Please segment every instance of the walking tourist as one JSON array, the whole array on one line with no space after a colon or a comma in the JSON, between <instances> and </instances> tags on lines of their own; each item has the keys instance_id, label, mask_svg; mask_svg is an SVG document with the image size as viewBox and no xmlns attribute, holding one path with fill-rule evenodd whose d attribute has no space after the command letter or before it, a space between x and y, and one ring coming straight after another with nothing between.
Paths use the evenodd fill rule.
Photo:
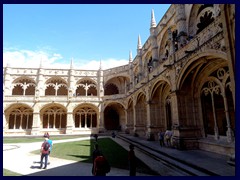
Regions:
<instances>
[{"instance_id":1,"label":"walking tourist","mask_svg":"<svg viewBox=\"0 0 240 180\"><path fill-rule=\"evenodd\" d=\"M41 170L43 163L43 157L45 160L44 165L44 169L48 168L47 167L48 158L50 147L50 145L48 141L48 137L47 134L44 134L45 140L42 144L40 151L41 155L40 167L39 167Z\"/></svg>"},{"instance_id":2,"label":"walking tourist","mask_svg":"<svg viewBox=\"0 0 240 180\"><path fill-rule=\"evenodd\" d=\"M53 142L50 138L50 137L49 133L46 133L46 136L45 140L47 140L50 145L50 147L48 157L48 164L50 164L50 153L52 152Z\"/></svg>"},{"instance_id":3,"label":"walking tourist","mask_svg":"<svg viewBox=\"0 0 240 180\"><path fill-rule=\"evenodd\" d=\"M92 169L92 173L94 176L94 162L96 158L102 154L100 150L99 149L99 145L97 144L95 144L94 150L92 154L92 161L93 159L92 163L93 162Z\"/></svg>"}]
</instances>

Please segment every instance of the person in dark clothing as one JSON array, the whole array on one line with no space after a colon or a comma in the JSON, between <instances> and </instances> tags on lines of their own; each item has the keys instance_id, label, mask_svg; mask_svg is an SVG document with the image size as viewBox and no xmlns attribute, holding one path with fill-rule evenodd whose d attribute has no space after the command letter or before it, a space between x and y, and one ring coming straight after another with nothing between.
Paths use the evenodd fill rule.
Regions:
<instances>
[{"instance_id":1,"label":"person in dark clothing","mask_svg":"<svg viewBox=\"0 0 240 180\"><path fill-rule=\"evenodd\" d=\"M134 145L130 144L129 147L130 151L128 153L129 166L130 174L128 175L132 176L136 176L136 159L134 149Z\"/></svg>"},{"instance_id":2,"label":"person in dark clothing","mask_svg":"<svg viewBox=\"0 0 240 180\"><path fill-rule=\"evenodd\" d=\"M109 164L106 158L102 155L98 156L97 156L94 161L94 176L106 176L106 172L107 174L110 170Z\"/></svg>"},{"instance_id":3,"label":"person in dark clothing","mask_svg":"<svg viewBox=\"0 0 240 180\"><path fill-rule=\"evenodd\" d=\"M115 138L116 136L115 132L113 130L112 134L112 138Z\"/></svg>"},{"instance_id":4,"label":"person in dark clothing","mask_svg":"<svg viewBox=\"0 0 240 180\"><path fill-rule=\"evenodd\" d=\"M98 135L96 134L94 134L95 141L97 142L98 140Z\"/></svg>"},{"instance_id":5,"label":"person in dark clothing","mask_svg":"<svg viewBox=\"0 0 240 180\"><path fill-rule=\"evenodd\" d=\"M98 156L102 155L101 150L100 152L98 144L95 144L95 148L92 154L93 165L92 168L92 173L94 176L94 162L97 157Z\"/></svg>"},{"instance_id":6,"label":"person in dark clothing","mask_svg":"<svg viewBox=\"0 0 240 180\"><path fill-rule=\"evenodd\" d=\"M162 131L162 133L160 130L159 135L159 142L161 147L165 146L164 139L165 132Z\"/></svg>"}]
</instances>

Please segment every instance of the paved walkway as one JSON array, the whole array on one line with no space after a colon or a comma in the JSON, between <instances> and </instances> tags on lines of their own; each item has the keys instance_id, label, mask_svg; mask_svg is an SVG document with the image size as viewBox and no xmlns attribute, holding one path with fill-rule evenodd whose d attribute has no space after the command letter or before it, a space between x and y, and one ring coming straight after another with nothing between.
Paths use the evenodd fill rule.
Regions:
<instances>
[{"instance_id":1,"label":"paved walkway","mask_svg":"<svg viewBox=\"0 0 240 180\"><path fill-rule=\"evenodd\" d=\"M228 164L229 156L222 155L214 153L201 150L185 150L183 151L168 147L160 147L159 142L157 141L148 141L145 139L126 134L122 134L120 135L124 137L130 141L137 147L145 148L149 152L157 157L160 157L164 159L165 157L169 157L173 159L175 159L179 162L182 162L189 165L210 173L213 175L226 176L235 176L235 166L232 166ZM154 164L152 163L153 164L148 164L152 169L158 171L161 175L165 176L166 175L171 175L172 172L161 172L162 167L158 168L161 167L155 163ZM149 160L144 161L148 163ZM177 175L176 173L174 176Z\"/></svg>"},{"instance_id":2,"label":"paved walkway","mask_svg":"<svg viewBox=\"0 0 240 180\"><path fill-rule=\"evenodd\" d=\"M92 164L73 161L69 160L61 159L50 157L51 164L47 168L49 169L38 169L40 159L40 155L31 154L30 152L39 149L41 146L42 142L36 142L34 143L27 143L7 144L3 144L3 168L23 175L34 176L92 176L91 172ZM107 176L126 176L130 175L128 170L113 168L112 166L110 173L107 174ZM89 137L84 137L86 138L82 138L63 140L54 140L54 144L65 142L82 140L89 139ZM148 176L147 174L143 174L137 173L137 176Z\"/></svg>"}]
</instances>

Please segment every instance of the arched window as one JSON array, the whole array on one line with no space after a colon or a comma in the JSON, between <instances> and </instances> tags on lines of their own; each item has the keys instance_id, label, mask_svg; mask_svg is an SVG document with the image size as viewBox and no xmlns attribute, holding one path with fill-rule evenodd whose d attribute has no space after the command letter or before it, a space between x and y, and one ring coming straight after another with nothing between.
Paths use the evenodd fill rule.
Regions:
<instances>
[{"instance_id":1,"label":"arched window","mask_svg":"<svg viewBox=\"0 0 240 180\"><path fill-rule=\"evenodd\" d=\"M67 84L64 80L60 79L52 78L50 79L46 82L46 84L45 95L48 96L46 95L55 96L64 96L68 95L68 89Z\"/></svg>"},{"instance_id":2,"label":"arched window","mask_svg":"<svg viewBox=\"0 0 240 180\"><path fill-rule=\"evenodd\" d=\"M106 95L110 95L119 94L119 90L117 86L115 84L111 83L106 85L104 90L105 94Z\"/></svg>"},{"instance_id":3,"label":"arched window","mask_svg":"<svg viewBox=\"0 0 240 180\"><path fill-rule=\"evenodd\" d=\"M230 83L229 72L227 68L221 68L211 74L206 81L203 86L201 92L201 99L203 114L203 119L205 134L205 136L210 135L214 135L215 139L219 139L219 136L228 136L227 130L234 131L235 127L234 109L232 95L230 88L229 89Z\"/></svg>"},{"instance_id":4,"label":"arched window","mask_svg":"<svg viewBox=\"0 0 240 180\"><path fill-rule=\"evenodd\" d=\"M76 92L76 96L97 96L97 88L96 83L91 80L83 80L79 82L77 86Z\"/></svg>"},{"instance_id":5,"label":"arched window","mask_svg":"<svg viewBox=\"0 0 240 180\"><path fill-rule=\"evenodd\" d=\"M55 106L50 108L49 108L43 112L43 117L42 122L43 128L50 129L55 129L55 128L59 129L66 128L66 123L67 115L65 110L59 107Z\"/></svg>"},{"instance_id":6,"label":"arched window","mask_svg":"<svg viewBox=\"0 0 240 180\"><path fill-rule=\"evenodd\" d=\"M22 84L18 83L13 85L14 87L12 91L12 95L23 95L24 93L23 87Z\"/></svg>"},{"instance_id":7,"label":"arched window","mask_svg":"<svg viewBox=\"0 0 240 180\"><path fill-rule=\"evenodd\" d=\"M22 96L29 95L35 95L35 89L36 85L34 81L26 78L21 78L17 80L16 79L14 83L13 84L12 95L24 95Z\"/></svg>"},{"instance_id":8,"label":"arched window","mask_svg":"<svg viewBox=\"0 0 240 180\"><path fill-rule=\"evenodd\" d=\"M33 111L30 109L26 107L21 107L19 108L14 109L10 112L9 119L9 129L23 129L27 130L28 129L32 129L33 117Z\"/></svg>"},{"instance_id":9,"label":"arched window","mask_svg":"<svg viewBox=\"0 0 240 180\"><path fill-rule=\"evenodd\" d=\"M74 114L74 122L75 128L93 128L97 127L97 114L95 110L90 107L85 107L78 109Z\"/></svg>"},{"instance_id":10,"label":"arched window","mask_svg":"<svg viewBox=\"0 0 240 180\"><path fill-rule=\"evenodd\" d=\"M200 16L200 21L197 25L198 28L197 33L197 34L199 33L204 29L210 24L214 21L213 14L213 12L209 11L207 11L203 14L205 15Z\"/></svg>"}]
</instances>

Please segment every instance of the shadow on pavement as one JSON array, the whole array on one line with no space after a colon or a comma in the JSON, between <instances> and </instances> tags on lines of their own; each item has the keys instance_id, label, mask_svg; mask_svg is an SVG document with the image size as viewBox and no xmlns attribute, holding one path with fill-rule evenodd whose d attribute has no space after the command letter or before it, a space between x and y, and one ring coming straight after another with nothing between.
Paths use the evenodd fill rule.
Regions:
<instances>
[{"instance_id":1,"label":"shadow on pavement","mask_svg":"<svg viewBox=\"0 0 240 180\"><path fill-rule=\"evenodd\" d=\"M73 163L66 165L61 166L53 168L52 169L50 164L49 166L47 167L51 169L43 169L39 172L34 173L26 175L27 176L92 176L91 171L92 165L87 163L76 162L78 163ZM29 168L39 168L39 166L32 166Z\"/></svg>"}]
</instances>

